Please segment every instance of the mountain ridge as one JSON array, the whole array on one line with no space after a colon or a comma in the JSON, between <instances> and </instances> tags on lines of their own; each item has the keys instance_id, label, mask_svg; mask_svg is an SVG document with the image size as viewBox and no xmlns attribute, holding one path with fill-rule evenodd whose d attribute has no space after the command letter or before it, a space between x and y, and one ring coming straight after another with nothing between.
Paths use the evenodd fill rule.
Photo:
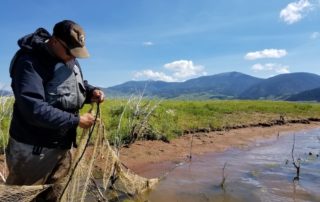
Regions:
<instances>
[{"instance_id":1,"label":"mountain ridge","mask_svg":"<svg viewBox=\"0 0 320 202\"><path fill-rule=\"evenodd\" d=\"M319 102L320 100L320 88L316 88L314 89L308 90L295 94L294 94L290 96L285 100L289 101L315 101Z\"/></svg>"},{"instance_id":2,"label":"mountain ridge","mask_svg":"<svg viewBox=\"0 0 320 202\"><path fill-rule=\"evenodd\" d=\"M284 100L292 95L308 90L320 87L320 75L305 72L301 72L282 74L268 78L259 78L242 73L233 71L190 79L183 82L170 82L147 80L149 81L129 81L119 85L102 89L111 97L125 97L134 94L142 94L147 97L153 97L169 99L261 99Z\"/></svg>"}]
</instances>

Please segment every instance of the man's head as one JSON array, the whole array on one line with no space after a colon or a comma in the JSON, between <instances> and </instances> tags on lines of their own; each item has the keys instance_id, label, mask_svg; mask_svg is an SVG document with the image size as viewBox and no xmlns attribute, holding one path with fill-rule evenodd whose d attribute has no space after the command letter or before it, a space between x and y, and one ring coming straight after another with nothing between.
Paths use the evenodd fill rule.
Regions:
<instances>
[{"instance_id":1,"label":"man's head","mask_svg":"<svg viewBox=\"0 0 320 202\"><path fill-rule=\"evenodd\" d=\"M67 54L69 54L74 57L77 58L85 58L89 57L89 54L87 48L86 50L85 41L85 34L83 30L79 25L74 22L70 20L64 20L60 22L59 22L54 26L53 31L53 38L63 46Z\"/></svg>"}]
</instances>

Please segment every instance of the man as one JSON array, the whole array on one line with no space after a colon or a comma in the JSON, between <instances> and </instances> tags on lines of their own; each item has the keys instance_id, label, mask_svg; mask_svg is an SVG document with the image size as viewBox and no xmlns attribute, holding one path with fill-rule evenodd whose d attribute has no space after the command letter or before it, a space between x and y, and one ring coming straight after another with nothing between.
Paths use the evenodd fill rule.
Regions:
<instances>
[{"instance_id":1,"label":"man","mask_svg":"<svg viewBox=\"0 0 320 202\"><path fill-rule=\"evenodd\" d=\"M75 58L85 58L89 56L88 52L85 45L85 34L82 28L74 22L69 20L65 20L55 24L52 37L44 28L39 28L33 33L23 37L18 42L20 48L12 60L10 67L10 75L12 79L11 85L15 96L15 100L12 119L10 127L10 137L6 152L7 163L9 171L9 174L6 180L6 184L11 185L36 185L40 184L53 183L62 177L66 175L70 166L70 154L68 152L72 145L76 146L76 129L78 126L82 128L88 128L93 125L95 118L92 114L86 113L80 116L78 113L84 103L97 102L103 102L103 92L83 81L82 74L79 63Z\"/></svg>"}]
</instances>

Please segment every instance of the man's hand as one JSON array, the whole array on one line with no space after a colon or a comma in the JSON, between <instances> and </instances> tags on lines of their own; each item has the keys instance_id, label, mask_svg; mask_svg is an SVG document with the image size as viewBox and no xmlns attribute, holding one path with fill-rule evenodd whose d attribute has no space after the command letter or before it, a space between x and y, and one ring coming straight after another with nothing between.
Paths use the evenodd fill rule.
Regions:
<instances>
[{"instance_id":1,"label":"man's hand","mask_svg":"<svg viewBox=\"0 0 320 202\"><path fill-rule=\"evenodd\" d=\"M99 90L100 89L95 89L92 93L92 95L91 102L102 103L104 100L104 95L103 91Z\"/></svg>"},{"instance_id":2,"label":"man's hand","mask_svg":"<svg viewBox=\"0 0 320 202\"><path fill-rule=\"evenodd\" d=\"M79 127L83 128L84 129L90 128L94 123L95 117L90 113L86 113L80 116Z\"/></svg>"}]
</instances>

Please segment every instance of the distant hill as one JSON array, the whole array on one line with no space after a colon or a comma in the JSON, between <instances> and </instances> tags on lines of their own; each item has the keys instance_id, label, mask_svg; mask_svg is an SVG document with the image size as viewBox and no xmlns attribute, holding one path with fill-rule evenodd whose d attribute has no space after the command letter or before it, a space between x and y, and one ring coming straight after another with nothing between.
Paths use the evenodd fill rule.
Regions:
<instances>
[{"instance_id":1,"label":"distant hill","mask_svg":"<svg viewBox=\"0 0 320 202\"><path fill-rule=\"evenodd\" d=\"M0 90L0 96L7 96L12 95L12 92L10 91L4 90Z\"/></svg>"},{"instance_id":2,"label":"distant hill","mask_svg":"<svg viewBox=\"0 0 320 202\"><path fill-rule=\"evenodd\" d=\"M291 73L289 74L283 74L279 75L266 79L262 81L258 84L252 86L242 93L239 97L243 99L285 99L294 94L304 91L320 87L320 76L315 74L307 73Z\"/></svg>"},{"instance_id":3,"label":"distant hill","mask_svg":"<svg viewBox=\"0 0 320 202\"><path fill-rule=\"evenodd\" d=\"M319 102L320 100L320 88L316 88L316 89L309 90L301 92L302 93L295 94L291 96L286 99L288 101L315 101Z\"/></svg>"},{"instance_id":4,"label":"distant hill","mask_svg":"<svg viewBox=\"0 0 320 202\"><path fill-rule=\"evenodd\" d=\"M154 97L170 99L263 99L284 100L295 94L320 87L320 76L315 74L307 73L298 73L282 74L266 79L257 78L238 72L226 72L228 73L215 74L217 75L204 76L182 82L147 81L131 81L115 86L103 89L109 97L127 97L133 94L137 95L142 93L147 97Z\"/></svg>"},{"instance_id":5,"label":"distant hill","mask_svg":"<svg viewBox=\"0 0 320 202\"><path fill-rule=\"evenodd\" d=\"M175 89L171 89L165 88L165 94L163 94L164 97L168 97L167 93L174 97L181 96L187 94L201 93L200 94L206 93L214 97L217 96L222 96L236 97L245 90L249 87L258 83L263 79L261 79L237 72L227 72L229 73L224 73L208 76L204 76L197 78L188 80L184 82L180 83L175 86L174 85Z\"/></svg>"},{"instance_id":6,"label":"distant hill","mask_svg":"<svg viewBox=\"0 0 320 202\"><path fill-rule=\"evenodd\" d=\"M204 76L197 78L188 80L184 82L174 82L152 81L132 81L119 85L104 89L108 95L115 96L127 96L130 94L136 94L144 91L144 95L148 96L166 98L186 98L190 99L199 98L207 99L214 98L233 98L237 97L240 93L249 87L260 82L263 79L261 79L237 72L230 72L208 76Z\"/></svg>"},{"instance_id":7,"label":"distant hill","mask_svg":"<svg viewBox=\"0 0 320 202\"><path fill-rule=\"evenodd\" d=\"M132 94L139 94L143 93L145 97L146 96L153 96L157 95L157 91L158 92L165 88L171 88L171 86L175 86L177 84L173 82L169 82L157 81L149 80L147 81L132 81L126 82L122 84L107 88L106 88L102 90L106 91L108 96L116 97L129 96Z\"/></svg>"}]
</instances>

